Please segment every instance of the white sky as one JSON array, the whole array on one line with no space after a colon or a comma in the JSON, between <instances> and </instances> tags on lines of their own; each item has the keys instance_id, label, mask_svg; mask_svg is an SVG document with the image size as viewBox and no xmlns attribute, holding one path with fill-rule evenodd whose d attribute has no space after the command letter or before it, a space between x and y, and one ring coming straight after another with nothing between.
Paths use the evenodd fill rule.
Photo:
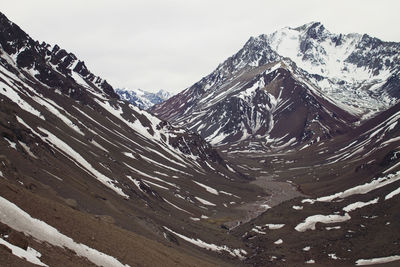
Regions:
<instances>
[{"instance_id":1,"label":"white sky","mask_svg":"<svg viewBox=\"0 0 400 267\"><path fill-rule=\"evenodd\" d=\"M212 71L227 58L237 52L251 36L271 33L286 26L295 27L313 21L321 21L329 31L336 33L347 33L351 32L366 33L386 41L400 41L400 32L398 28L400 24L400 0L394 0L245 0L107 0L17 0L1 4L1 11L36 40L58 45L85 61L88 68L94 73L104 78L115 87L139 88L149 91L163 89L176 93L193 84Z\"/></svg>"}]
</instances>

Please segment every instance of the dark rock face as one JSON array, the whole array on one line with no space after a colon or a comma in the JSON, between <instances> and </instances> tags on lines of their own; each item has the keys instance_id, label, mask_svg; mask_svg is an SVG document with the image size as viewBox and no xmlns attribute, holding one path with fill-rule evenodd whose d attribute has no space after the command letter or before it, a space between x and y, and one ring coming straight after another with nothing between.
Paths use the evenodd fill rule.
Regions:
<instances>
[{"instance_id":1,"label":"dark rock face","mask_svg":"<svg viewBox=\"0 0 400 267\"><path fill-rule=\"evenodd\" d=\"M390 94L389 95L397 99L400 99L400 73L396 73L387 80L383 87L385 91L386 91Z\"/></svg>"},{"instance_id":2,"label":"dark rock face","mask_svg":"<svg viewBox=\"0 0 400 267\"><path fill-rule=\"evenodd\" d=\"M393 150L395 151L390 151L390 152L386 154L380 163L380 166L382 166L386 167L394 164L400 161L400 151L398 150Z\"/></svg>"},{"instance_id":3,"label":"dark rock face","mask_svg":"<svg viewBox=\"0 0 400 267\"><path fill-rule=\"evenodd\" d=\"M112 98L119 99L119 96L115 93L113 89L107 82L94 75L88 70L83 61L79 61L75 55L70 53L56 45L52 49L50 45L43 42L40 45L39 42L33 40L15 24L7 20L8 19L1 13L0 44L5 52L16 57L16 62L18 67L35 73L34 77L44 84L54 89L58 89L79 101L87 102L88 98L84 90L79 86L77 86L76 82L72 76L72 72L76 72L80 75L89 83L97 84L103 92Z\"/></svg>"},{"instance_id":4,"label":"dark rock face","mask_svg":"<svg viewBox=\"0 0 400 267\"><path fill-rule=\"evenodd\" d=\"M183 153L189 155L193 155L197 156L202 160L206 161L209 160L220 164L224 164L223 160L219 154L214 150L210 144L206 142L200 135L193 133L189 135L179 135L176 137L171 139L171 145L179 150Z\"/></svg>"},{"instance_id":5,"label":"dark rock face","mask_svg":"<svg viewBox=\"0 0 400 267\"><path fill-rule=\"evenodd\" d=\"M346 60L356 65L361 68L362 67L370 68L373 72L374 75L379 75L381 70L385 67L391 69L398 68L398 63L396 59L398 56L400 48L400 44L391 42L384 42L376 38L371 37L365 34L363 34L361 41L357 45L356 49Z\"/></svg>"},{"instance_id":6,"label":"dark rock face","mask_svg":"<svg viewBox=\"0 0 400 267\"><path fill-rule=\"evenodd\" d=\"M20 49L28 44L32 45L33 40L29 40L28 35L24 32L15 24L8 20L6 16L1 13L0 16L0 43L4 51L9 54L14 54Z\"/></svg>"}]
</instances>

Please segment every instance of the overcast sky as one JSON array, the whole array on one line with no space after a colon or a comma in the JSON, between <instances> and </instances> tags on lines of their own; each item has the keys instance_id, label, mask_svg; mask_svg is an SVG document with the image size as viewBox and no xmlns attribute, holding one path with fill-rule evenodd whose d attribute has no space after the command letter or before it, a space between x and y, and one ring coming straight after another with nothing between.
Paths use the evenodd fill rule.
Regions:
<instances>
[{"instance_id":1,"label":"overcast sky","mask_svg":"<svg viewBox=\"0 0 400 267\"><path fill-rule=\"evenodd\" d=\"M400 0L394 0L250 0L138 0L19 0L17 1L4 1L0 9L8 18L16 23L34 39L59 45L85 62L92 72L106 79L115 87L139 88L149 91L163 89L176 93L193 84L212 71L224 60L238 51L250 37L265 33L271 33L286 26L295 27L313 21L321 21L329 31L336 33L348 33L352 32L365 33L384 40L400 42L399 18Z\"/></svg>"}]
</instances>

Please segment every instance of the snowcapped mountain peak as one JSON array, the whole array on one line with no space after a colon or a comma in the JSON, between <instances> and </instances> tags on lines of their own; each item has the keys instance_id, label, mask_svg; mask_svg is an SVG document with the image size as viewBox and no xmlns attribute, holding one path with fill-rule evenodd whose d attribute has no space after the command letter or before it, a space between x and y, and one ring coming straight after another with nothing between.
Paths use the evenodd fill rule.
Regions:
<instances>
[{"instance_id":1,"label":"snowcapped mountain peak","mask_svg":"<svg viewBox=\"0 0 400 267\"><path fill-rule=\"evenodd\" d=\"M302 32L309 30L307 29L319 27L321 26L324 27L321 22L316 21L312 21L312 22L307 23L303 25L299 26L295 28L292 29L299 31L304 31Z\"/></svg>"},{"instance_id":2,"label":"snowcapped mountain peak","mask_svg":"<svg viewBox=\"0 0 400 267\"><path fill-rule=\"evenodd\" d=\"M302 36L303 39L308 38L319 40L330 34L330 33L324 26L321 22L311 22L295 28L293 28L288 26L276 31L273 33L269 35L265 35L269 40L268 36L275 35L294 35L298 35Z\"/></svg>"},{"instance_id":3,"label":"snowcapped mountain peak","mask_svg":"<svg viewBox=\"0 0 400 267\"><path fill-rule=\"evenodd\" d=\"M199 133L209 141L216 144L268 136L276 141L291 131L290 138L295 137L300 143L309 139L320 140L333 135L344 127L343 122L348 125L371 117L397 103L400 96L398 89L400 82L400 44L386 42L361 34L340 34L332 33L319 22L312 22L296 28L286 27L269 34L264 34L250 38L240 50L221 64L210 74L186 90L173 97L164 104L155 107L151 110L162 117ZM305 128L287 129L283 130L284 120L279 123L279 117L289 116L295 108L307 110L308 115L304 114ZM315 122L320 122L320 118L324 118L323 127L315 126ZM294 103L289 107L285 107L289 103Z\"/></svg>"},{"instance_id":4,"label":"snowcapped mountain peak","mask_svg":"<svg viewBox=\"0 0 400 267\"><path fill-rule=\"evenodd\" d=\"M323 24L319 22L312 22L308 24L305 24L306 27L305 27L304 31L307 35L310 38L317 39L324 36L324 35L329 34L329 31L325 28Z\"/></svg>"},{"instance_id":5,"label":"snowcapped mountain peak","mask_svg":"<svg viewBox=\"0 0 400 267\"><path fill-rule=\"evenodd\" d=\"M340 34L330 33L320 22L312 22L296 28L285 27L271 34L264 34L250 40L254 43L263 42L263 49L267 51L271 50L276 53L279 57L288 58L309 75L309 81L337 102L353 106L351 110L353 114L369 117L376 113L376 111L383 110L396 102L397 93L393 90L394 85L385 83L394 75L399 72L400 64L396 59L400 51L400 44L385 42L367 35L353 33L349 34ZM384 88L393 88L388 91ZM258 45L257 50L260 50Z\"/></svg>"},{"instance_id":6,"label":"snowcapped mountain peak","mask_svg":"<svg viewBox=\"0 0 400 267\"><path fill-rule=\"evenodd\" d=\"M155 93L148 92L141 89L135 89L124 88L120 89L116 89L116 93L119 94L122 99L127 101L141 108L142 109L148 109L153 106L153 105L158 104L168 99L172 96L172 94L162 89Z\"/></svg>"},{"instance_id":7,"label":"snowcapped mountain peak","mask_svg":"<svg viewBox=\"0 0 400 267\"><path fill-rule=\"evenodd\" d=\"M166 100L170 98L173 94L163 89L161 89L155 94L164 100Z\"/></svg>"},{"instance_id":8,"label":"snowcapped mountain peak","mask_svg":"<svg viewBox=\"0 0 400 267\"><path fill-rule=\"evenodd\" d=\"M357 87L366 80L370 83L382 82L390 76L396 64L393 57L399 51L398 47L389 48L390 44L368 36L359 34L335 34L330 32L319 22L312 22L296 28L286 27L272 33L250 38L241 50L223 63L210 75L200 81L198 90L206 91L229 77L246 69L257 67L287 58L294 62L298 67L310 74L324 78L323 90L327 92L338 89L332 89L332 83L341 84L345 83L352 88ZM365 56L370 51L375 55L383 49L379 46L386 46L389 51L387 59L379 58L373 62Z\"/></svg>"}]
</instances>

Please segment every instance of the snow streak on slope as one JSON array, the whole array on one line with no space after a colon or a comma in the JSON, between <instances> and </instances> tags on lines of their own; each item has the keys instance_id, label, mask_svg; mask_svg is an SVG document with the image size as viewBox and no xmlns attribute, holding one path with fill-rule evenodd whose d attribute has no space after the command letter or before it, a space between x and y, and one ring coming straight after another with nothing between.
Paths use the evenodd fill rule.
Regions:
<instances>
[{"instance_id":1,"label":"snow streak on slope","mask_svg":"<svg viewBox=\"0 0 400 267\"><path fill-rule=\"evenodd\" d=\"M360 194L365 194L369 192L385 186L400 180L400 171L393 174L389 174L385 176L381 177L375 179L370 182L350 188L342 192L340 192L327 196L320 197L316 199L306 199L302 200L302 203L308 203L313 204L316 202L330 202L337 199L341 199L346 198L353 195Z\"/></svg>"},{"instance_id":2,"label":"snow streak on slope","mask_svg":"<svg viewBox=\"0 0 400 267\"><path fill-rule=\"evenodd\" d=\"M1 238L0 239L0 245L3 245L10 249L11 249L13 255L17 256L17 257L25 259L27 261L40 266L49 266L40 261L41 253L30 247L29 247L25 250L19 247L12 244Z\"/></svg>"},{"instance_id":3,"label":"snow streak on slope","mask_svg":"<svg viewBox=\"0 0 400 267\"><path fill-rule=\"evenodd\" d=\"M184 240L195 245L206 249L209 250L221 253L222 252L227 252L231 255L237 257L242 260L245 259L245 255L247 255L246 251L242 249L232 249L226 246L227 245L219 246L214 244L210 244L203 241L199 239L190 238L176 232L164 226L164 229L174 234Z\"/></svg>"},{"instance_id":4,"label":"snow streak on slope","mask_svg":"<svg viewBox=\"0 0 400 267\"><path fill-rule=\"evenodd\" d=\"M77 243L75 241L61 233L55 228L40 220L33 218L27 213L14 204L2 197L0 197L0 221L17 231L20 231L42 242L46 242L54 246L63 247L70 249L75 252L79 256L84 257L93 263L100 266L129 266L123 264L113 257L89 247L83 244Z\"/></svg>"},{"instance_id":5,"label":"snow streak on slope","mask_svg":"<svg viewBox=\"0 0 400 267\"><path fill-rule=\"evenodd\" d=\"M356 265L358 266L367 265L382 264L391 262L400 260L400 255L393 255L395 256L382 257L378 258L366 259L360 259L356 261Z\"/></svg>"},{"instance_id":6,"label":"snow streak on slope","mask_svg":"<svg viewBox=\"0 0 400 267\"><path fill-rule=\"evenodd\" d=\"M54 147L59 149L63 153L64 153L73 159L73 160L78 166L82 165L85 171L89 172L93 176L102 183L114 191L118 194L126 198L130 197L124 193L122 189L115 185L118 182L111 179L101 173L97 170L87 161L78 153L67 144L51 133L45 129L39 128L40 131L45 133L48 137L44 138L44 140L49 141Z\"/></svg>"}]
</instances>

